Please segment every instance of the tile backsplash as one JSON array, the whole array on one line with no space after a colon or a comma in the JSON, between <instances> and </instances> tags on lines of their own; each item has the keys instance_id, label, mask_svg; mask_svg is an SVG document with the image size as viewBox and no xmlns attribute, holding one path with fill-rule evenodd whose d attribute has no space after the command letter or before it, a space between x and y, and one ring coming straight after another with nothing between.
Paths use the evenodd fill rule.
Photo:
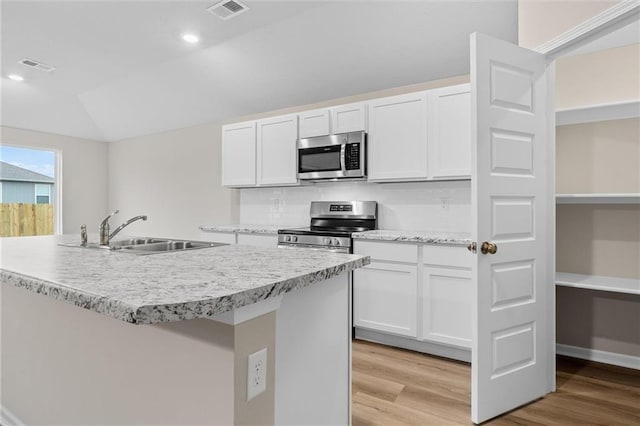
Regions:
<instances>
[{"instance_id":1,"label":"tile backsplash","mask_svg":"<svg viewBox=\"0 0 640 426\"><path fill-rule=\"evenodd\" d=\"M471 228L471 181L448 181L442 182L388 183L346 182L333 182L319 183L296 187L260 188L240 189L240 224L265 224L289 226L308 226L310 201L323 201L370 200L378 202L378 225L379 229L402 230L432 230L458 232L470 232Z\"/></svg>"}]
</instances>

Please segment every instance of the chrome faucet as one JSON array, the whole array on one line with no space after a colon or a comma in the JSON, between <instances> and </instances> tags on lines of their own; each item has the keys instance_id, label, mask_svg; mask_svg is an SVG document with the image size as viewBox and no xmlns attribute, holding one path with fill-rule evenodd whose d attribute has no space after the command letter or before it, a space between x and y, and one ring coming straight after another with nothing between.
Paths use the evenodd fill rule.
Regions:
<instances>
[{"instance_id":1,"label":"chrome faucet","mask_svg":"<svg viewBox=\"0 0 640 426\"><path fill-rule=\"evenodd\" d=\"M120 210L116 210L109 215L101 222L99 227L100 241L100 245L109 245L110 236L109 235L109 224L108 222L111 217L120 212L118 211Z\"/></svg>"},{"instance_id":2,"label":"chrome faucet","mask_svg":"<svg viewBox=\"0 0 640 426\"><path fill-rule=\"evenodd\" d=\"M110 218L119 212L119 210L116 210L106 217L101 223L99 228L100 236L100 245L107 246L109 245L111 239L123 229L130 224L140 219L146 221L148 217L145 215L135 216L122 224L118 227L111 233L109 233L110 229L109 222L108 222Z\"/></svg>"},{"instance_id":3,"label":"chrome faucet","mask_svg":"<svg viewBox=\"0 0 640 426\"><path fill-rule=\"evenodd\" d=\"M138 220L141 220L146 221L148 216L144 215L140 215L132 218L128 220L119 226L108 236L109 240L110 240L118 233L127 226L132 223Z\"/></svg>"}]
</instances>

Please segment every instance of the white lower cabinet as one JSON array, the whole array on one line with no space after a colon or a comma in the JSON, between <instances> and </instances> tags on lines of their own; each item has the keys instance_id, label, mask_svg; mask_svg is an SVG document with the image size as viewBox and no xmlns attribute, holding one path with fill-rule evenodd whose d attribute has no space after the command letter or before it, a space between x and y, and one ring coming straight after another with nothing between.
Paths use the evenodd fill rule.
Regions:
<instances>
[{"instance_id":1,"label":"white lower cabinet","mask_svg":"<svg viewBox=\"0 0 640 426\"><path fill-rule=\"evenodd\" d=\"M436 342L469 348L471 347L472 319L471 292L471 271L427 266L422 269L422 295L421 299L422 319L422 328L421 339Z\"/></svg>"},{"instance_id":2,"label":"white lower cabinet","mask_svg":"<svg viewBox=\"0 0 640 426\"><path fill-rule=\"evenodd\" d=\"M471 263L473 259L462 246L452 246L355 240L354 245L354 254L371 256L371 264L353 272L353 308L356 336L366 335L365 339L468 361L467 356L459 354L471 348L472 318L472 291Z\"/></svg>"},{"instance_id":3,"label":"white lower cabinet","mask_svg":"<svg viewBox=\"0 0 640 426\"><path fill-rule=\"evenodd\" d=\"M416 306L417 292L417 265L372 261L368 266L354 271L354 326L368 328L413 337L417 336Z\"/></svg>"}]
</instances>

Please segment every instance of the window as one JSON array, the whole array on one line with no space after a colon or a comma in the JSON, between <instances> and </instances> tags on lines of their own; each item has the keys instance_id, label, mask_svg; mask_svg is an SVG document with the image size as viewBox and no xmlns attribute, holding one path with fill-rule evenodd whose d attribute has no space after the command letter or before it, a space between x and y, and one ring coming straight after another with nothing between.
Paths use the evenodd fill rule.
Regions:
<instances>
[{"instance_id":1,"label":"window","mask_svg":"<svg viewBox=\"0 0 640 426\"><path fill-rule=\"evenodd\" d=\"M62 228L60 195L61 195L59 166L61 162L60 153L55 151L14 146L10 146L3 140L0 149L0 215L3 219L0 223L0 237L11 237L41 235L50 235L61 232Z\"/></svg>"},{"instance_id":2,"label":"window","mask_svg":"<svg viewBox=\"0 0 640 426\"><path fill-rule=\"evenodd\" d=\"M35 184L35 204L51 204L51 185L45 184Z\"/></svg>"}]
</instances>

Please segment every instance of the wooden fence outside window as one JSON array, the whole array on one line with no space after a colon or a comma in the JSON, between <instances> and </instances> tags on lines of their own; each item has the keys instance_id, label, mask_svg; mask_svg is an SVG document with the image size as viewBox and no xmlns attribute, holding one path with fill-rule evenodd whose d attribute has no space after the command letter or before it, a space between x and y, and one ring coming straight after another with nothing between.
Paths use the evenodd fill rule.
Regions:
<instances>
[{"instance_id":1,"label":"wooden fence outside window","mask_svg":"<svg viewBox=\"0 0 640 426\"><path fill-rule=\"evenodd\" d=\"M30 236L41 235L52 235L54 232L54 206L51 204L31 204L21 203L17 204L9 203L0 203L0 237Z\"/></svg>"}]
</instances>

